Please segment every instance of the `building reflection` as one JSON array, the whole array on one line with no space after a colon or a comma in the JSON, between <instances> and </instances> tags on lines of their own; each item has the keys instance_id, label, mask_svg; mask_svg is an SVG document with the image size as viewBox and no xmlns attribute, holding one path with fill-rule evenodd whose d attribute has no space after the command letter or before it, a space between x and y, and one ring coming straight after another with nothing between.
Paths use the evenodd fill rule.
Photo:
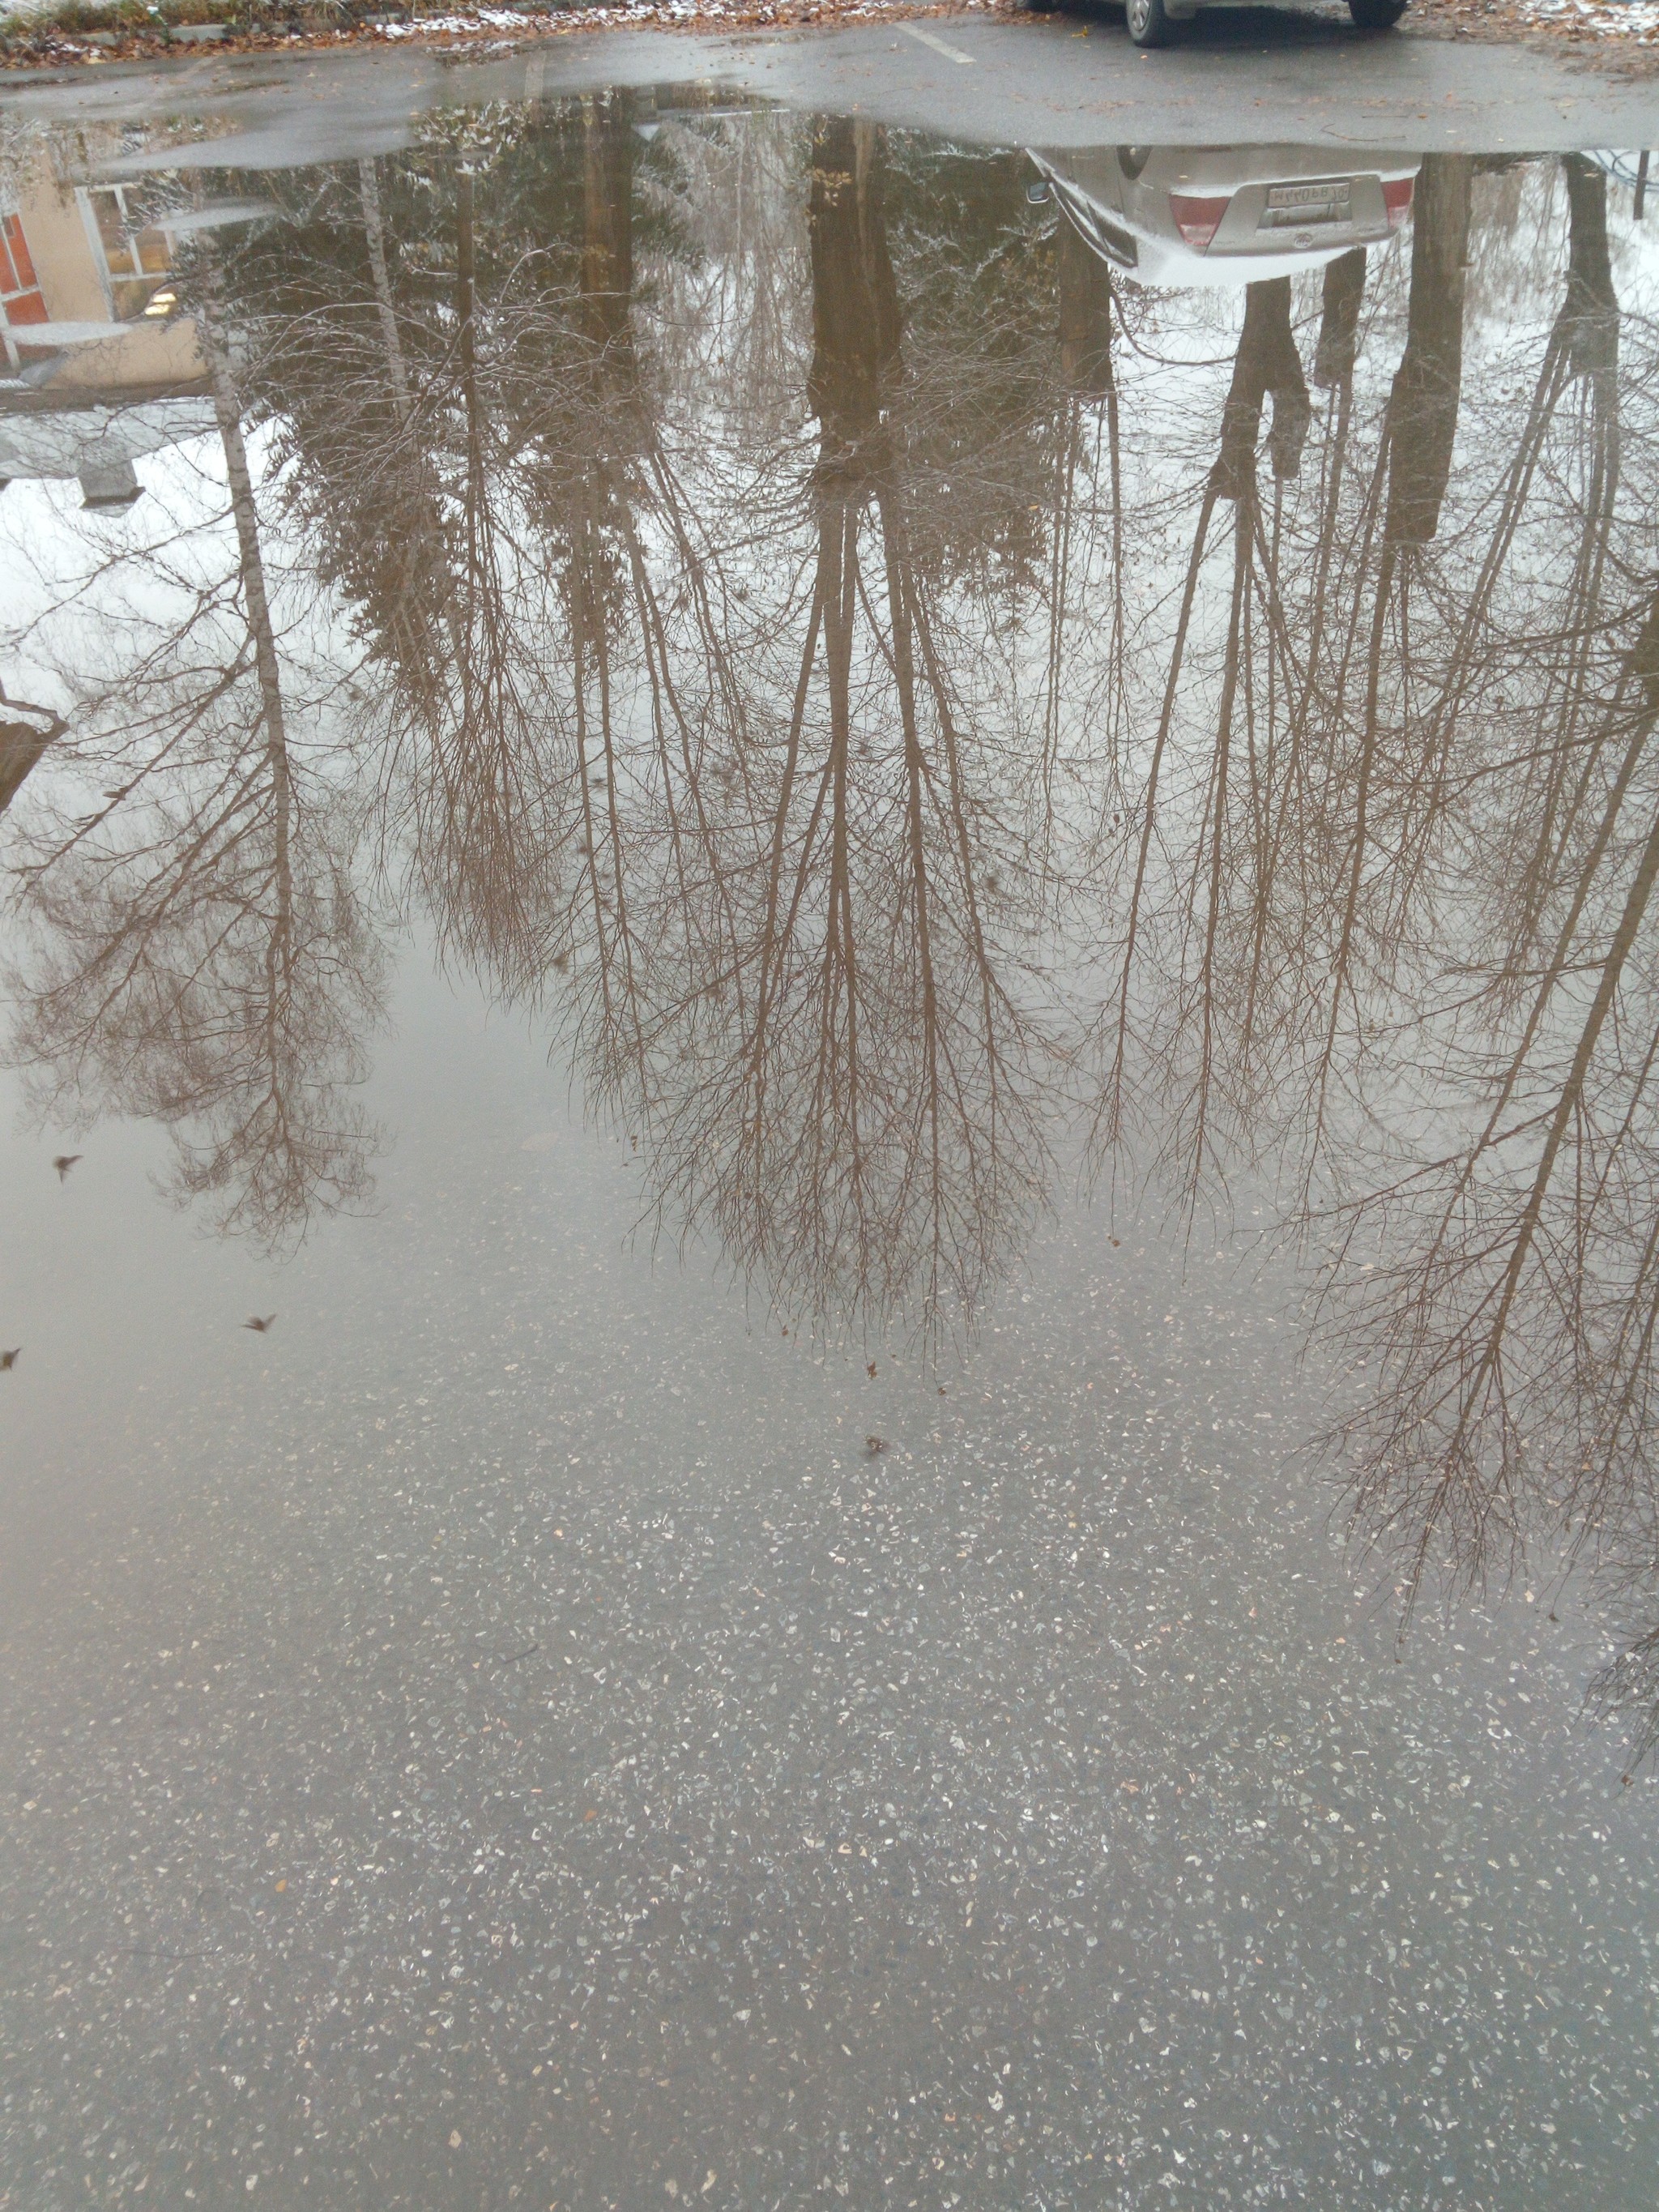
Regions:
<instances>
[{"instance_id":1,"label":"building reflection","mask_svg":"<svg viewBox=\"0 0 1659 2212\"><path fill-rule=\"evenodd\" d=\"M118 508L131 505L142 494L137 461L210 428L210 378L195 317L181 302L174 273L191 240L258 219L264 210L250 203L204 204L179 187L71 181L40 153L21 169L9 201L0 206L0 480L76 480L88 508Z\"/></svg>"}]
</instances>

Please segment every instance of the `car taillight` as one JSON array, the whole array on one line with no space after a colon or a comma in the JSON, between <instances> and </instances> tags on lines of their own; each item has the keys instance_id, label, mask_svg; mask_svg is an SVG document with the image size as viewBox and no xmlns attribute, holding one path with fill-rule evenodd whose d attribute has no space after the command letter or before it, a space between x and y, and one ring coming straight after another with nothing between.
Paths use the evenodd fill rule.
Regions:
<instances>
[{"instance_id":1,"label":"car taillight","mask_svg":"<svg viewBox=\"0 0 1659 2212\"><path fill-rule=\"evenodd\" d=\"M1396 228L1404 222L1412 206L1414 179L1410 178L1382 181L1382 193L1390 228Z\"/></svg>"},{"instance_id":2,"label":"car taillight","mask_svg":"<svg viewBox=\"0 0 1659 2212\"><path fill-rule=\"evenodd\" d=\"M1170 211L1185 244L1200 254L1208 248L1231 204L1231 197L1198 197L1171 193Z\"/></svg>"}]
</instances>

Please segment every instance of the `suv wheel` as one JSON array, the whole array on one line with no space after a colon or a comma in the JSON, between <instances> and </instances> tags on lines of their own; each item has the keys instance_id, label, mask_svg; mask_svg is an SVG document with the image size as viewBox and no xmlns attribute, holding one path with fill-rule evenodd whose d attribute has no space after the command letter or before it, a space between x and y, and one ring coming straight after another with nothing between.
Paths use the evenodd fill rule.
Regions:
<instances>
[{"instance_id":1,"label":"suv wheel","mask_svg":"<svg viewBox=\"0 0 1659 2212\"><path fill-rule=\"evenodd\" d=\"M1366 30L1383 30L1395 27L1405 12L1407 0L1348 0L1349 11L1355 27Z\"/></svg>"},{"instance_id":2,"label":"suv wheel","mask_svg":"<svg viewBox=\"0 0 1659 2212\"><path fill-rule=\"evenodd\" d=\"M1127 0L1126 10L1128 31L1132 42L1143 48L1161 47L1169 42L1171 27L1164 0ZM1379 0L1351 0L1351 4L1367 5L1379 4Z\"/></svg>"}]
</instances>

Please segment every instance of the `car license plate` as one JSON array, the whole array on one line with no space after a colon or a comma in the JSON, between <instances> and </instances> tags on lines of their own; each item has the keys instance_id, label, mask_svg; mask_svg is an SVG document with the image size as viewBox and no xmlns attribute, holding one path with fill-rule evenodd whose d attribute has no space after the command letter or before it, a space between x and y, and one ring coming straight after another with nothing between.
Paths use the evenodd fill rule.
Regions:
<instances>
[{"instance_id":1,"label":"car license plate","mask_svg":"<svg viewBox=\"0 0 1659 2212\"><path fill-rule=\"evenodd\" d=\"M1351 219L1350 180L1338 179L1295 185L1272 185L1267 191L1267 207L1260 227L1266 228L1291 228L1318 223L1348 222Z\"/></svg>"}]
</instances>

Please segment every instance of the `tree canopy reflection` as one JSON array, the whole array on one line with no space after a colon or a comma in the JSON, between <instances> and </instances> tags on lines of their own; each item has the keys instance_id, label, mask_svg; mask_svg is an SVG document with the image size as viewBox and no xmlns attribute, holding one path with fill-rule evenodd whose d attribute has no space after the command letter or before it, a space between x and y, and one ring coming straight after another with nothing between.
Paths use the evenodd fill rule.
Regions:
<instances>
[{"instance_id":1,"label":"tree canopy reflection","mask_svg":"<svg viewBox=\"0 0 1659 2212\"><path fill-rule=\"evenodd\" d=\"M1199 1227L1243 1188L1275 1189L1334 1384L1328 1437L1364 1535L1399 1558L1408 1603L1428 1577L1476 1583L1534 1547L1590 1563L1628 1644L1597 1694L1653 1709L1656 1516L1648 1413L1659 1303L1654 885L1659 869L1659 580L1651 561L1653 320L1616 189L1590 160L1423 159L1409 236L1223 295L1150 289L1091 251L1063 213L1028 204L1021 158L964 154L856 121L714 114L695 93L434 118L409 153L270 181L283 220L193 248L178 280L210 371L214 431L125 521L58 515L50 587L3 642L8 684L53 703L6 738L8 864L22 927L9 1052L55 1120L143 1113L173 1133L178 1195L274 1247L325 1210L369 1202L377 1131L359 1110L394 932L418 915L447 961L542 1021L593 1111L638 1139L657 1224L708 1239L796 1322L945 1337L973 1323L1063 1176Z\"/></svg>"}]
</instances>

